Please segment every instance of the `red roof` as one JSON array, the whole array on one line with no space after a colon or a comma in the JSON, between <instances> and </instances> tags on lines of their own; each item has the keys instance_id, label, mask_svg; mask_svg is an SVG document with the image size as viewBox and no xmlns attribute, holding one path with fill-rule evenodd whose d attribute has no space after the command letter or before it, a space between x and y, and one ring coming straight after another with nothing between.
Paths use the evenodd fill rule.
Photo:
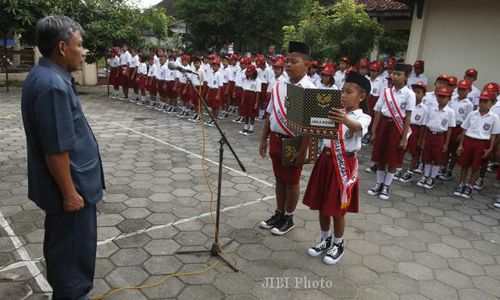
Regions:
<instances>
[{"instance_id":1,"label":"red roof","mask_svg":"<svg viewBox=\"0 0 500 300\"><path fill-rule=\"evenodd\" d=\"M366 10L369 11L397 11L408 10L410 9L406 4L392 0L356 0L358 3L363 4L366 6Z\"/></svg>"}]
</instances>

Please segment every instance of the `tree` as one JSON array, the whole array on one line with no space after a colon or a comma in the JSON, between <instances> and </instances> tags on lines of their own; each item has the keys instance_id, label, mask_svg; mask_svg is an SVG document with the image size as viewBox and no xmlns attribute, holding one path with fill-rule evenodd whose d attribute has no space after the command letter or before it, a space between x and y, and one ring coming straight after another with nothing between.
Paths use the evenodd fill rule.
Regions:
<instances>
[{"instance_id":1,"label":"tree","mask_svg":"<svg viewBox=\"0 0 500 300\"><path fill-rule=\"evenodd\" d=\"M380 52L386 54L390 56L395 56L400 53L405 52L407 49L409 37L409 31L401 30L386 30L379 40L378 43Z\"/></svg>"},{"instance_id":2,"label":"tree","mask_svg":"<svg viewBox=\"0 0 500 300\"><path fill-rule=\"evenodd\" d=\"M304 41L311 46L313 57L320 59L332 59L336 60L343 56L348 56L352 61L356 61L371 50L383 32L382 26L376 21L371 19L365 11L364 5L358 4L353 0L343 0L335 4L330 10L320 5L318 1L314 0L310 0L310 4L311 9L306 10L301 20L296 25L283 27L284 36L283 45L286 46L291 39L298 39Z\"/></svg>"},{"instance_id":3,"label":"tree","mask_svg":"<svg viewBox=\"0 0 500 300\"><path fill-rule=\"evenodd\" d=\"M204 51L212 47L219 48L226 42L235 42L235 49L240 51L257 50L262 50L270 43L279 44L283 35L282 26L296 23L299 19L301 10L304 5L304 0L275 1L257 0L238 1L234 0L216 0L212 1L196 0L177 0L176 5L180 18L186 21L188 31L185 36L186 41L190 44L193 50Z\"/></svg>"}]
</instances>

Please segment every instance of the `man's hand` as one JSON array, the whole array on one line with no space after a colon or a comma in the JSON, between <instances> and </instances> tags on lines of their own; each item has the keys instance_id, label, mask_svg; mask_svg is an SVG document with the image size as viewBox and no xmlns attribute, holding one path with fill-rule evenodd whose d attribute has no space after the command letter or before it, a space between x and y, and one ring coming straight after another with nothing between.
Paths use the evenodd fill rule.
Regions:
<instances>
[{"instance_id":1,"label":"man's hand","mask_svg":"<svg viewBox=\"0 0 500 300\"><path fill-rule=\"evenodd\" d=\"M265 158L267 153L267 139L261 139L260 145L259 148L259 152L262 158Z\"/></svg>"},{"instance_id":2,"label":"man's hand","mask_svg":"<svg viewBox=\"0 0 500 300\"><path fill-rule=\"evenodd\" d=\"M84 201L82 197L76 191L72 194L67 196L63 196L63 207L66 212L74 212L79 210L83 208L84 206Z\"/></svg>"}]
</instances>

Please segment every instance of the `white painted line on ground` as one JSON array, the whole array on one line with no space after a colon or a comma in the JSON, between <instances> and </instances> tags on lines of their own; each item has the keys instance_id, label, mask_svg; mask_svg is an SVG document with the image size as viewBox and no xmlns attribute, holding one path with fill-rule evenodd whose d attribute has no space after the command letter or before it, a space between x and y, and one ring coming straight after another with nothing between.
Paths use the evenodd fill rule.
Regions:
<instances>
[{"instance_id":1,"label":"white painted line on ground","mask_svg":"<svg viewBox=\"0 0 500 300\"><path fill-rule=\"evenodd\" d=\"M141 135L162 144L166 145L184 153L189 154L197 158L201 159L202 157L201 155L194 153L182 148L162 140L152 136L128 127L116 122L112 122L112 123L122 127L137 134ZM238 174L252 179L266 185L270 187L274 187L273 184L261 179L230 167L223 165L224 168L228 170ZM217 166L219 165L219 163L205 157L205 161L209 162Z\"/></svg>"},{"instance_id":2,"label":"white painted line on ground","mask_svg":"<svg viewBox=\"0 0 500 300\"><path fill-rule=\"evenodd\" d=\"M155 230L166 228L175 225L183 224L192 221L208 216L210 216L210 212L207 212L194 217L187 218L161 225L152 226L148 228L124 234L121 234L111 238L98 242L97 246L107 244L113 241L137 235L142 233L146 233ZM237 205L225 207L221 212L225 212L229 211L243 207L255 204L271 199L275 198L275 194L271 196L268 196L255 200L248 202L241 203ZM215 210L213 213L215 214Z\"/></svg>"},{"instance_id":3,"label":"white painted line on ground","mask_svg":"<svg viewBox=\"0 0 500 300\"><path fill-rule=\"evenodd\" d=\"M0 225L5 231L11 240L15 247L18 254L31 274L35 279L42 292L46 293L50 293L52 290L49 284L44 276L36 265L32 260L24 246L22 244L19 238L15 234L13 230L10 226L8 222L0 211Z\"/></svg>"}]
</instances>

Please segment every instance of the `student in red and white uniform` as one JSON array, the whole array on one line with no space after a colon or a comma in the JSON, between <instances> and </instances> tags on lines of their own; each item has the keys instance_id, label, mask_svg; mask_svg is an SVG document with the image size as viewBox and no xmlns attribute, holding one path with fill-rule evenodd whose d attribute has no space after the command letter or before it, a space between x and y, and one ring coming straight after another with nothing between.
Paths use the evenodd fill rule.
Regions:
<instances>
[{"instance_id":1,"label":"student in red and white uniform","mask_svg":"<svg viewBox=\"0 0 500 300\"><path fill-rule=\"evenodd\" d=\"M228 114L233 113L237 111L237 106L235 102L235 92L237 76L241 69L238 65L239 55L235 53L234 53L230 55L229 60L228 72L229 82L228 87L229 103Z\"/></svg>"},{"instance_id":2,"label":"student in red and white uniform","mask_svg":"<svg viewBox=\"0 0 500 300\"><path fill-rule=\"evenodd\" d=\"M232 121L235 123L241 124L244 123L244 117L241 116L240 111L241 101L244 95L243 87L245 86L246 79L246 75L245 73L248 65L252 64L249 59L244 57L240 59L239 70L236 75L235 82L235 89L233 95L233 102L236 108L234 111L238 113L238 117Z\"/></svg>"},{"instance_id":3,"label":"student in red and white uniform","mask_svg":"<svg viewBox=\"0 0 500 300\"><path fill-rule=\"evenodd\" d=\"M274 174L276 179L276 201L277 207L274 215L267 220L260 223L261 228L271 229L271 233L279 235L283 235L295 227L293 220L293 215L299 199L300 189L299 184L302 169L310 143L310 139L303 138L301 147L292 160L296 165L288 167L283 167L281 163L282 155L282 139L295 136L286 125L287 121L286 110L284 100L287 96L287 83L279 82L274 88L272 92L272 96L267 109L267 116L263 128L259 150L260 154L263 158L266 156L269 138L270 147L269 152L272 161ZM288 55L286 60L285 69L289 77L288 83L306 88L315 88L314 84L307 75L307 70L309 62L310 49L309 46L301 42L290 41L288 47Z\"/></svg>"},{"instance_id":4,"label":"student in red and white uniform","mask_svg":"<svg viewBox=\"0 0 500 300\"><path fill-rule=\"evenodd\" d=\"M160 54L159 57L160 62L160 66L158 67L154 76L155 76L157 84L157 89L159 96L160 100L155 103L154 104L154 108L158 110L162 110L166 108L167 106L167 90L165 80L165 74L168 69L168 63L167 59L165 55Z\"/></svg>"},{"instance_id":5,"label":"student in red and white uniform","mask_svg":"<svg viewBox=\"0 0 500 300\"><path fill-rule=\"evenodd\" d=\"M452 174L457 158L456 152L460 141L463 130L461 126L467 117L473 110L474 105L468 98L467 96L471 90L471 82L467 80L462 80L457 85L457 95L453 97L448 106L455 111L456 127L452 128L450 142L447 155L444 164L445 170L442 175L437 178L444 180L449 180L452 178ZM454 87L449 87L454 91Z\"/></svg>"},{"instance_id":6,"label":"student in red and white uniform","mask_svg":"<svg viewBox=\"0 0 500 300\"><path fill-rule=\"evenodd\" d=\"M471 90L468 96L469 100L474 104L474 109L476 109L478 105L479 101L479 97L481 93L481 92L474 84L478 77L478 71L473 68L469 68L471 69L466 70L463 78L472 82Z\"/></svg>"},{"instance_id":7,"label":"student in red and white uniform","mask_svg":"<svg viewBox=\"0 0 500 300\"><path fill-rule=\"evenodd\" d=\"M328 66L322 70L321 75L319 82L316 83L317 88L322 89L327 89L338 90L338 88L335 84L334 80L334 76L335 70L332 68Z\"/></svg>"},{"instance_id":8,"label":"student in red and white uniform","mask_svg":"<svg viewBox=\"0 0 500 300\"><path fill-rule=\"evenodd\" d=\"M189 87L187 82L187 78L189 75L189 73L183 72L176 70L174 74L176 78L175 88L177 91L178 98L182 99L183 105L176 117L182 118L186 118L190 117L190 111L191 113L190 104ZM181 67L187 70L192 70L190 65L191 61L191 57L185 53L181 57Z\"/></svg>"},{"instance_id":9,"label":"student in red and white uniform","mask_svg":"<svg viewBox=\"0 0 500 300\"><path fill-rule=\"evenodd\" d=\"M257 73L256 67L254 65L250 65L246 70L246 80L244 88L244 94L243 98L241 102L240 111L241 116L245 118L245 123L244 128L238 132L243 135L254 135L254 129L255 119L258 115L259 111L259 99L261 91L261 83Z\"/></svg>"},{"instance_id":10,"label":"student in red and white uniform","mask_svg":"<svg viewBox=\"0 0 500 300\"><path fill-rule=\"evenodd\" d=\"M360 109L360 103L365 100L370 91L370 83L366 77L351 70L347 75L343 85L341 98L343 109L335 109L330 112L330 118L339 125L338 138L333 140L322 139L322 152L315 164L305 192L303 203L311 209L319 211L319 221L321 233L320 242L306 250L309 256L316 257L325 253L323 260L324 264L332 265L338 263L343 255L344 251L345 213L359 213L358 162L356 154L361 148L361 140L368 130L371 118ZM333 237L331 226L333 218Z\"/></svg>"},{"instance_id":11,"label":"student in red and white uniform","mask_svg":"<svg viewBox=\"0 0 500 300\"><path fill-rule=\"evenodd\" d=\"M361 58L358 65L359 67L359 74L363 75L364 76L368 76L369 74L369 65L370 65L368 61L364 58Z\"/></svg>"},{"instance_id":12,"label":"student in red and white uniform","mask_svg":"<svg viewBox=\"0 0 500 300\"><path fill-rule=\"evenodd\" d=\"M231 70L230 71L229 61L229 57L227 56L223 56L221 62L222 63L221 67L219 71L222 74L223 78L223 86L221 91L222 103L220 114L217 117L218 119L223 120L227 117L229 116L228 110L229 110L230 99L229 90L229 81Z\"/></svg>"},{"instance_id":13,"label":"student in red and white uniform","mask_svg":"<svg viewBox=\"0 0 500 300\"><path fill-rule=\"evenodd\" d=\"M408 143L408 138L410 131L410 126L411 114L415 107L415 93L406 86L406 81L411 70L411 65L403 64L397 64L391 74L393 88L388 88L383 91L374 108L376 113L375 120L372 127L372 138L373 144L372 159L377 165L377 185L368 191L368 195L377 195L380 199L385 200L389 199L390 189L397 167L401 166L406 148Z\"/></svg>"},{"instance_id":14,"label":"student in red and white uniform","mask_svg":"<svg viewBox=\"0 0 500 300\"><path fill-rule=\"evenodd\" d=\"M479 176L476 181L472 188L475 190L481 190L484 184L484 178L488 169L489 164L489 160L494 158L495 155L491 155L489 159L484 161L481 167ZM498 84L491 82L484 86L482 91L486 91L491 92L495 95L496 99L499 94L499 89ZM494 104L490 110L492 112L500 116L500 109L498 106L498 100ZM493 153L497 153L497 150L500 151L500 144L497 139L496 145L494 151L493 149Z\"/></svg>"},{"instance_id":15,"label":"student in red and white uniform","mask_svg":"<svg viewBox=\"0 0 500 300\"><path fill-rule=\"evenodd\" d=\"M340 89L342 88L344 81L345 83L345 79L347 72L348 67L349 69L349 61L348 57L343 57L340 59L339 66L339 70L337 71L336 72L334 76L336 86Z\"/></svg>"},{"instance_id":16,"label":"student in red and white uniform","mask_svg":"<svg viewBox=\"0 0 500 300\"><path fill-rule=\"evenodd\" d=\"M176 79L175 76L175 70L170 70L168 67L168 62L175 62L177 58L173 55L169 55L169 58L166 64L161 67L164 68L164 76L165 84L164 86L166 91L167 103L167 108L163 111L166 113L177 113L177 90L175 86Z\"/></svg>"},{"instance_id":17,"label":"student in red and white uniform","mask_svg":"<svg viewBox=\"0 0 500 300\"><path fill-rule=\"evenodd\" d=\"M446 74L441 74L436 78L434 91L428 91L425 96L423 100L427 107L432 108L434 108L438 106L437 100L437 96L435 93L436 90L449 86L449 76Z\"/></svg>"},{"instance_id":18,"label":"student in red and white uniform","mask_svg":"<svg viewBox=\"0 0 500 300\"><path fill-rule=\"evenodd\" d=\"M382 92L385 88L385 79L381 76L380 72L381 70L381 66L378 61L374 61L369 64L369 76L365 76L370 80L371 90L367 100L367 104L368 112L372 119L368 132L362 141L364 145L368 145L371 138L371 130L374 120L375 114L374 107L380 96Z\"/></svg>"},{"instance_id":19,"label":"student in red and white uniform","mask_svg":"<svg viewBox=\"0 0 500 300\"><path fill-rule=\"evenodd\" d=\"M117 98L119 93L119 89L120 83L119 78L120 64L120 60L118 56L118 52L116 48L112 48L110 53L110 57L107 59L107 63L109 67L110 71L109 73L108 84L113 86L113 91L111 95L111 98Z\"/></svg>"},{"instance_id":20,"label":"student in red and white uniform","mask_svg":"<svg viewBox=\"0 0 500 300\"><path fill-rule=\"evenodd\" d=\"M312 82L317 86L321 81L321 77L318 73L319 64L317 60L312 60L310 63L310 65L308 71L308 75L311 79Z\"/></svg>"},{"instance_id":21,"label":"student in red and white uniform","mask_svg":"<svg viewBox=\"0 0 500 300\"><path fill-rule=\"evenodd\" d=\"M142 55L140 58L140 63L138 69L138 89L140 92L140 96L139 101L137 101L138 106L139 105L143 105L145 103L146 99L146 93L148 78L148 71L149 65L153 63L153 58L148 56L149 55Z\"/></svg>"},{"instance_id":22,"label":"student in red and white uniform","mask_svg":"<svg viewBox=\"0 0 500 300\"><path fill-rule=\"evenodd\" d=\"M147 90L150 96L149 97L149 102L148 107L152 107L157 100L157 80L155 75L157 70L159 66L159 57L158 60L158 67L154 60L154 57L153 59L153 63L149 66L148 73Z\"/></svg>"},{"instance_id":23,"label":"student in red and white uniform","mask_svg":"<svg viewBox=\"0 0 500 300\"><path fill-rule=\"evenodd\" d=\"M121 50L120 58L119 56L120 63L119 78L120 85L122 86L123 98L120 99L128 101L128 91L129 69L129 64L132 59L132 57L129 51L128 50L128 46L124 43Z\"/></svg>"},{"instance_id":24,"label":"student in red and white uniform","mask_svg":"<svg viewBox=\"0 0 500 300\"><path fill-rule=\"evenodd\" d=\"M408 87L410 87L414 84L418 82L423 82L427 87L428 81L428 79L426 75L425 77L424 70L425 62L422 60L416 60L413 66L413 71L410 75L407 83Z\"/></svg>"},{"instance_id":25,"label":"student in red and white uniform","mask_svg":"<svg viewBox=\"0 0 500 300\"><path fill-rule=\"evenodd\" d=\"M206 78L208 91L207 94L207 105L212 109L211 112L214 117L217 117L223 104L223 94L222 96L223 89L224 79L223 75L220 70L221 66L221 60L216 58L211 61L212 71ZM211 127L215 126L214 122L211 119L204 124Z\"/></svg>"},{"instance_id":26,"label":"student in red and white uniform","mask_svg":"<svg viewBox=\"0 0 500 300\"><path fill-rule=\"evenodd\" d=\"M422 145L421 143L424 124L428 116L429 110L423 102L423 99L426 92L426 85L422 82L416 82L411 86L416 96L416 103L415 108L412 112L410 123L411 134L408 140L408 145L405 152L409 152L412 158L408 170L396 179L403 183L412 181L414 172L420 162L422 150Z\"/></svg>"},{"instance_id":27,"label":"student in red and white uniform","mask_svg":"<svg viewBox=\"0 0 500 300\"><path fill-rule=\"evenodd\" d=\"M128 70L129 74L128 79L128 87L129 89L133 89L134 93L134 95L130 100L130 102L135 102L139 101L139 93L138 84L139 80L138 75L138 68L140 63L140 59L138 54L135 48L130 48L131 54L131 59L129 62L129 66Z\"/></svg>"},{"instance_id":28,"label":"student in red and white uniform","mask_svg":"<svg viewBox=\"0 0 500 300\"><path fill-rule=\"evenodd\" d=\"M460 176L460 183L454 195L467 199L472 195L472 186L476 181L480 171L481 166L490 156L494 149L497 135L500 134L500 120L498 116L490 110L495 100L495 94L485 91L480 94L478 109L470 113L461 125L465 132L462 136L460 144L457 150L459 157L457 162L462 168ZM467 178L470 168L472 171L471 175Z\"/></svg>"},{"instance_id":29,"label":"student in red and white uniform","mask_svg":"<svg viewBox=\"0 0 500 300\"><path fill-rule=\"evenodd\" d=\"M259 105L260 109L259 111L259 115L256 120L262 120L264 119L265 111L269 101L267 97L267 89L269 85L269 77L270 73L267 71L267 67L265 59L266 58L262 56L258 56L256 60L256 65L258 73L258 77L261 82L261 87L262 89L261 94L259 100Z\"/></svg>"},{"instance_id":30,"label":"student in red and white uniform","mask_svg":"<svg viewBox=\"0 0 500 300\"><path fill-rule=\"evenodd\" d=\"M188 83L188 90L190 101L190 107L193 112L193 116L189 120L196 123L200 122L200 117L199 113L201 108L199 101L198 93L202 96L204 83L206 82L206 76L204 71L201 66L202 62L200 57L195 56L193 59L193 71L199 75L193 74L188 74L193 86L192 88ZM193 89L193 87L198 92L197 94Z\"/></svg>"},{"instance_id":31,"label":"student in red and white uniform","mask_svg":"<svg viewBox=\"0 0 500 300\"><path fill-rule=\"evenodd\" d=\"M452 95L453 91L450 87L446 86L435 90L435 94L437 97L438 107L429 107L429 112L424 123L423 131L421 135L421 144L423 144L423 153L422 157L424 164L424 175L416 185L427 189L431 189L435 187L435 181L448 151L452 128L456 127L455 112L448 105Z\"/></svg>"},{"instance_id":32,"label":"student in red and white uniform","mask_svg":"<svg viewBox=\"0 0 500 300\"><path fill-rule=\"evenodd\" d=\"M390 57L385 65L385 68L384 69L381 75L385 80L385 88L391 87L390 86L391 76L390 76L394 69L397 63L397 59L394 57ZM383 66L384 64L382 60L381 62L381 66Z\"/></svg>"}]
</instances>

